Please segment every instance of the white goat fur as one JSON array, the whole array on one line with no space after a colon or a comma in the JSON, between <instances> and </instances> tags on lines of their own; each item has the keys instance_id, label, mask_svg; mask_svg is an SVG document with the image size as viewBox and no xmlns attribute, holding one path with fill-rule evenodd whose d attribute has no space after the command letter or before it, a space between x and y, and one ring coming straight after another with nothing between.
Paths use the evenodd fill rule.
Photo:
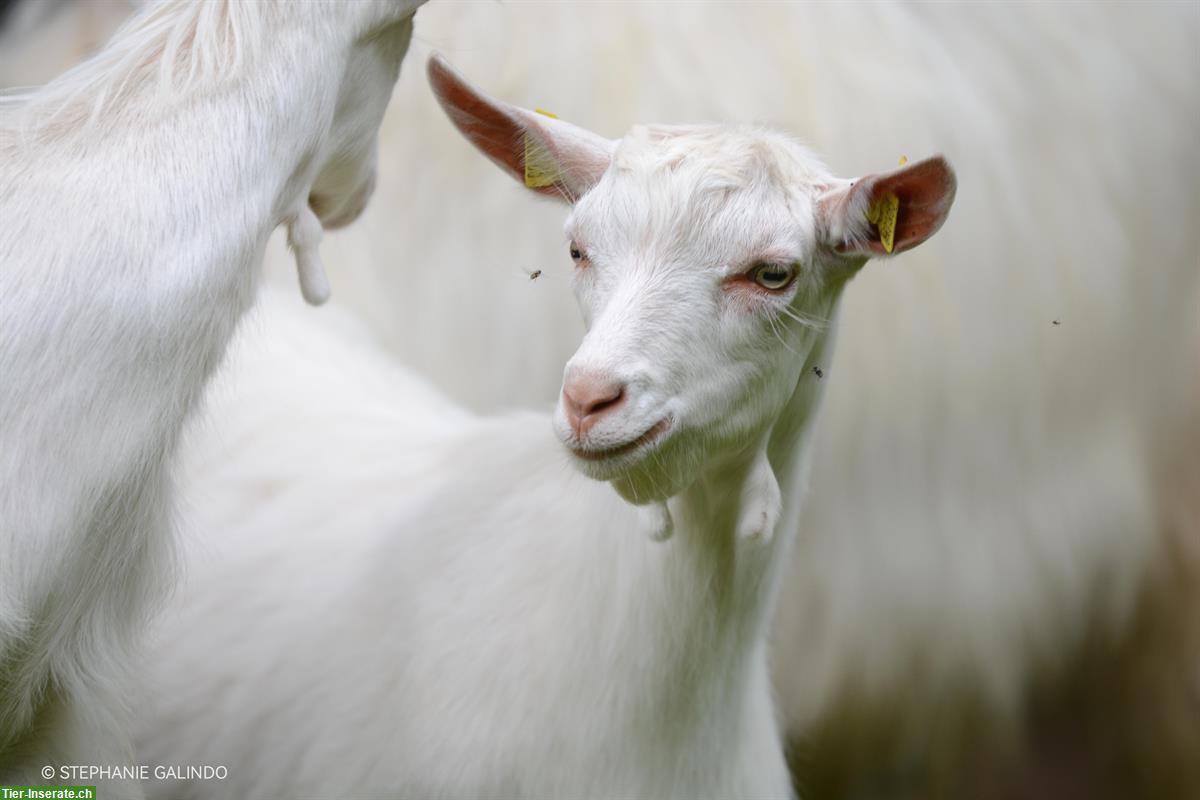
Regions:
<instances>
[{"instance_id":1,"label":"white goat fur","mask_svg":"<svg viewBox=\"0 0 1200 800\"><path fill-rule=\"evenodd\" d=\"M41 89L6 95L0 103L0 403L0 784L39 782L44 764L121 765L131 758L120 685L138 634L170 574L170 463L182 426L254 294L265 244L273 229L305 213L311 195L340 223L361 209L372 185L377 129L408 43L415 2L356 3L343 9L319 3L165 2L148 6L93 58ZM136 784L105 786L105 797L141 795Z\"/></svg>"},{"instance_id":2,"label":"white goat fur","mask_svg":"<svg viewBox=\"0 0 1200 800\"><path fill-rule=\"evenodd\" d=\"M629 399L580 439L565 423L561 402L553 426L562 442L604 449L625 445L667 418L668 433L628 455L574 463L597 483L575 474L543 413L480 420L400 376L374 391L388 365L315 337L303 359L320 357L342 389L300 437L261 419L233 414L260 455L230 468L254 499L236 519L199 510L197 540L214 558L198 561L156 648L141 755L154 763L225 764L229 780L189 786L190 796L266 797L269 791L334 797L349 778L363 797L789 797L792 791L772 704L766 643L769 618L802 497L804 440L821 383L809 370L827 359L826 345L840 290L867 256L828 231L868 227L824 198L883 192L876 180L838 181L803 147L771 131L731 127L636 127L616 144L557 121L511 108L523 129L558 157L563 192L578 198L566 227L590 256L577 271L576 292L590 330L565 372L603 371L621 377ZM939 227L954 195L953 175L936 159L927 165L938 180L921 185L938 210L930 230L904 244L912 247ZM616 494L643 503L669 502L675 532L668 543L652 541L643 516ZM305 367L261 352L242 368L272 384L295 381ZM774 295L743 278L763 260L795 265L795 281ZM277 496L265 496L282 467L321 463L321 491L293 472ZM463 130L508 154L505 130L466 120ZM785 486L780 536L771 536L780 491ZM470 112L446 89L452 116ZM918 164L897 175L926 175Z\"/></svg>"},{"instance_id":3,"label":"white goat fur","mask_svg":"<svg viewBox=\"0 0 1200 800\"><path fill-rule=\"evenodd\" d=\"M824 371L829 393L815 437L812 485L774 630L776 677L785 724L796 735L845 706L884 707L910 723L914 752L928 744L931 708L943 714L961 697L977 698L999 720L1017 715L1034 679L1060 664L1092 625L1119 631L1160 555L1158 499L1150 471L1164 442L1187 448L1179 426L1200 361L1184 329L1197 315L1200 239L1200 93L1195 92L1200 18L1194 3L1054 4L1032 7L858 4L521 4L430 7L421 34L502 95L535 103L594 129L612 129L636 118L762 120L801 134L833 163L867 171L900 155L944 149L964 180L951 226L917 251L861 276L844 304L836 367ZM581 329L566 298L565 244L540 235L559 212L552 204L514 203L515 189L488 164L467 162L415 71L397 87L405 114L384 120L381 176L392 176L360 226L328 247L336 296L365 318L389 348L459 401L481 410L541 403L554 392ZM214 503L241 504L244 494L204 490L228 478L217 461L195 490ZM404 182L454 197L454 215L432 200L414 202ZM390 242L405 242L405 258L393 258Z\"/></svg>"},{"instance_id":4,"label":"white goat fur","mask_svg":"<svg viewBox=\"0 0 1200 800\"><path fill-rule=\"evenodd\" d=\"M1195 398L1197 336L1179 336L1189 317L1197 330L1200 198L1199 97L1194 89L1200 16L1189 3L1052 4L1038 7L805 4L459 4L443 0L422 12L422 35L504 96L536 103L599 130L651 114L663 120L760 119L800 133L834 163L878 167L881 143L903 154L944 147L966 179L950 228L888 269L868 270L844 305L837 368L829 370L809 495L775 627L776 677L786 728L798 735L846 706L882 707L909 721L916 752L958 697L976 696L1000 719L1017 712L1032 681L1070 653L1093 620L1118 631L1159 555L1157 496L1146 472L1162 441L1195 449L1178 428L1179 408ZM520 191L482 160L466 158L418 72L402 77L382 132L381 189L359 225L324 244L336 298L365 320L387 346L457 400L481 410L542 403L556 388L581 326L566 297L562 244L543 235L561 212L551 203L514 202ZM255 419L281 448L311 424L292 400L239 368L227 380L254 384L195 437L187 490L209 519L238 519L263 498L245 488L265 452L247 432ZM47 43L30 39L0 47L0 67L21 68L20 83ZM294 284L294 267L283 247L271 247L267 269L273 281ZM90 1L54 20L53 41L95 12ZM321 486L296 463L272 458L278 480ZM261 522L294 531L306 520L279 502ZM433 197L453 194L454 215ZM322 456L340 459L331 440ZM272 413L283 400L295 414Z\"/></svg>"}]
</instances>

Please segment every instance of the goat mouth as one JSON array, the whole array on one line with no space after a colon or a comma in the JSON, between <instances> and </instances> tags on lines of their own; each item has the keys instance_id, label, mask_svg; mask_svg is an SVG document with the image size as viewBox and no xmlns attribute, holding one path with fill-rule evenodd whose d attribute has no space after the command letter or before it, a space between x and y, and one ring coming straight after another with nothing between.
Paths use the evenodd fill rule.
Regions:
<instances>
[{"instance_id":1,"label":"goat mouth","mask_svg":"<svg viewBox=\"0 0 1200 800\"><path fill-rule=\"evenodd\" d=\"M639 436L623 444L609 448L597 449L587 448L572 444L568 446L572 453L577 457L586 461L597 462L617 458L628 454L660 438L671 426L671 417L664 417Z\"/></svg>"}]
</instances>

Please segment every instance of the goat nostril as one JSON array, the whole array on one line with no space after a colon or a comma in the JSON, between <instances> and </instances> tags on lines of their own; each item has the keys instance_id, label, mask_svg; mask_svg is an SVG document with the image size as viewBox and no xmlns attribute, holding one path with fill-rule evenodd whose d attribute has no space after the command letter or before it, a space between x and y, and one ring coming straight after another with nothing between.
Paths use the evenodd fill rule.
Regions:
<instances>
[{"instance_id":1,"label":"goat nostril","mask_svg":"<svg viewBox=\"0 0 1200 800\"><path fill-rule=\"evenodd\" d=\"M568 382L563 389L564 406L569 419L576 430L581 432L590 426L601 416L620 405L625 398L624 385L618 382L597 380L584 377Z\"/></svg>"},{"instance_id":2,"label":"goat nostril","mask_svg":"<svg viewBox=\"0 0 1200 800\"><path fill-rule=\"evenodd\" d=\"M620 404L624 397L623 387L619 386L605 396L593 398L590 403L583 408L584 415L598 415Z\"/></svg>"}]
</instances>

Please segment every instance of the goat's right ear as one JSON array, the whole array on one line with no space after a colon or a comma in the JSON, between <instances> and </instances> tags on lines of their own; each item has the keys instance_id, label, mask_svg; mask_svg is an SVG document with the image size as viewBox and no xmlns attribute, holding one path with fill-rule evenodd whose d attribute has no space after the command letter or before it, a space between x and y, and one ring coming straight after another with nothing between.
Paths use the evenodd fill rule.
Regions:
<instances>
[{"instance_id":1,"label":"goat's right ear","mask_svg":"<svg viewBox=\"0 0 1200 800\"><path fill-rule=\"evenodd\" d=\"M864 259L901 253L922 243L938 231L947 218L955 197L957 182L953 169L943 156L937 155L883 174L868 175L853 181L842 181L826 190L817 200L818 217L825 244L837 254L854 259Z\"/></svg>"},{"instance_id":2,"label":"goat's right ear","mask_svg":"<svg viewBox=\"0 0 1200 800\"><path fill-rule=\"evenodd\" d=\"M541 193L573 202L591 189L609 167L616 143L552 116L509 105L488 97L459 76L440 55L434 54L428 62L428 76L436 97L453 124L473 144L491 160L524 185Z\"/></svg>"}]
</instances>

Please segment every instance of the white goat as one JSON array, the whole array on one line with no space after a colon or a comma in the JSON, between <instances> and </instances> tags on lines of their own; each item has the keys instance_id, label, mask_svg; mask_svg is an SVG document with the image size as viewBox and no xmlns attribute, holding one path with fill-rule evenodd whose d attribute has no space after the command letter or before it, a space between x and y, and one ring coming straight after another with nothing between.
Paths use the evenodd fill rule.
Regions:
<instances>
[{"instance_id":1,"label":"white goat","mask_svg":"<svg viewBox=\"0 0 1200 800\"><path fill-rule=\"evenodd\" d=\"M575 201L567 229L587 336L567 365L553 426L543 414L476 420L405 384L375 392L370 366L325 344L321 357L351 391L330 400L328 425L280 426L255 418L243 430L264 445L237 484L258 494L241 517L204 520L217 560L192 566L193 583L159 641L142 752L151 762L225 766L227 780L191 786L187 796L262 797L285 794L428 797L789 797L792 791L771 699L765 634L804 484L804 446L821 382L812 367L828 362L829 330L843 285L869 257L912 248L941 227L955 193L955 176L941 157L859 181L836 180L806 149L776 133L741 127L636 127L618 142L481 95L434 58L429 71L437 96L458 128L494 162L538 192ZM323 473L297 478L293 466L326 449L333 455ZM574 464L592 483L565 469L561 444Z\"/></svg>"},{"instance_id":2,"label":"white goat","mask_svg":"<svg viewBox=\"0 0 1200 800\"><path fill-rule=\"evenodd\" d=\"M122 765L131 762L120 687L133 643L169 572L170 484L168 468L181 428L255 292L258 268L269 234L282 223L291 230L306 296L317 302L325 292L314 253L321 226L347 223L363 209L373 185L377 129L410 39L416 0L351 4L188 2L154 4L132 20L100 54L40 90L6 97L0 111L0 570L0 784L37 782L58 765ZM116 781L104 796L138 796L137 783Z\"/></svg>"},{"instance_id":3,"label":"white goat","mask_svg":"<svg viewBox=\"0 0 1200 800\"><path fill-rule=\"evenodd\" d=\"M753 119L801 132L830 163L866 169L890 146L896 156L944 149L963 179L952 226L904 258L904 269L866 269L843 304L836 367L825 371L826 395L816 427L811 486L771 634L780 709L806 777L837 771L846 795L878 793L889 777L906 776L896 793L928 797L931 774L948 767L977 782L979 751L1028 724L1027 755L1053 763L1063 749L1038 746L1049 680L1077 688L1082 670L1119 675L1081 644L1130 638L1147 590L1162 592L1179 562L1161 521L1173 511L1168 485L1200 486L1200 470L1185 479L1178 462L1200 449L1181 416L1200 407L1195 321L1200 319L1200 172L1198 7L1182 3L1006 4L812 3L527 3L431 6L423 14L423 33L476 72L493 68L501 96L526 97L594 128L639 119ZM483 162L443 167L457 143L415 69L398 83L398 113L383 122L382 189L361 224L329 246L337 300L365 319L387 347L456 400L480 411L537 405L555 393L582 326L570 304L557 301L569 281L557 238L531 234L554 224L555 204L513 203L509 183ZM1181 703L1182 678L1156 678L1097 695L1124 758L1141 748L1160 760ZM210 504L247 501L227 472L249 455L209 463L195 490ZM448 216L442 202L412 202L413 184L443 195L465 184ZM1173 747L1183 762L1198 765L1195 730ZM271 278L293 281L285 253L270 253ZM1186 601L1161 602L1185 626L1195 617ZM1146 692L1158 686L1160 717L1149 725ZM246 395L245 403L276 404L276 398ZM387 244L405 241L403 264ZM544 271L531 283L520 268Z\"/></svg>"}]
</instances>

